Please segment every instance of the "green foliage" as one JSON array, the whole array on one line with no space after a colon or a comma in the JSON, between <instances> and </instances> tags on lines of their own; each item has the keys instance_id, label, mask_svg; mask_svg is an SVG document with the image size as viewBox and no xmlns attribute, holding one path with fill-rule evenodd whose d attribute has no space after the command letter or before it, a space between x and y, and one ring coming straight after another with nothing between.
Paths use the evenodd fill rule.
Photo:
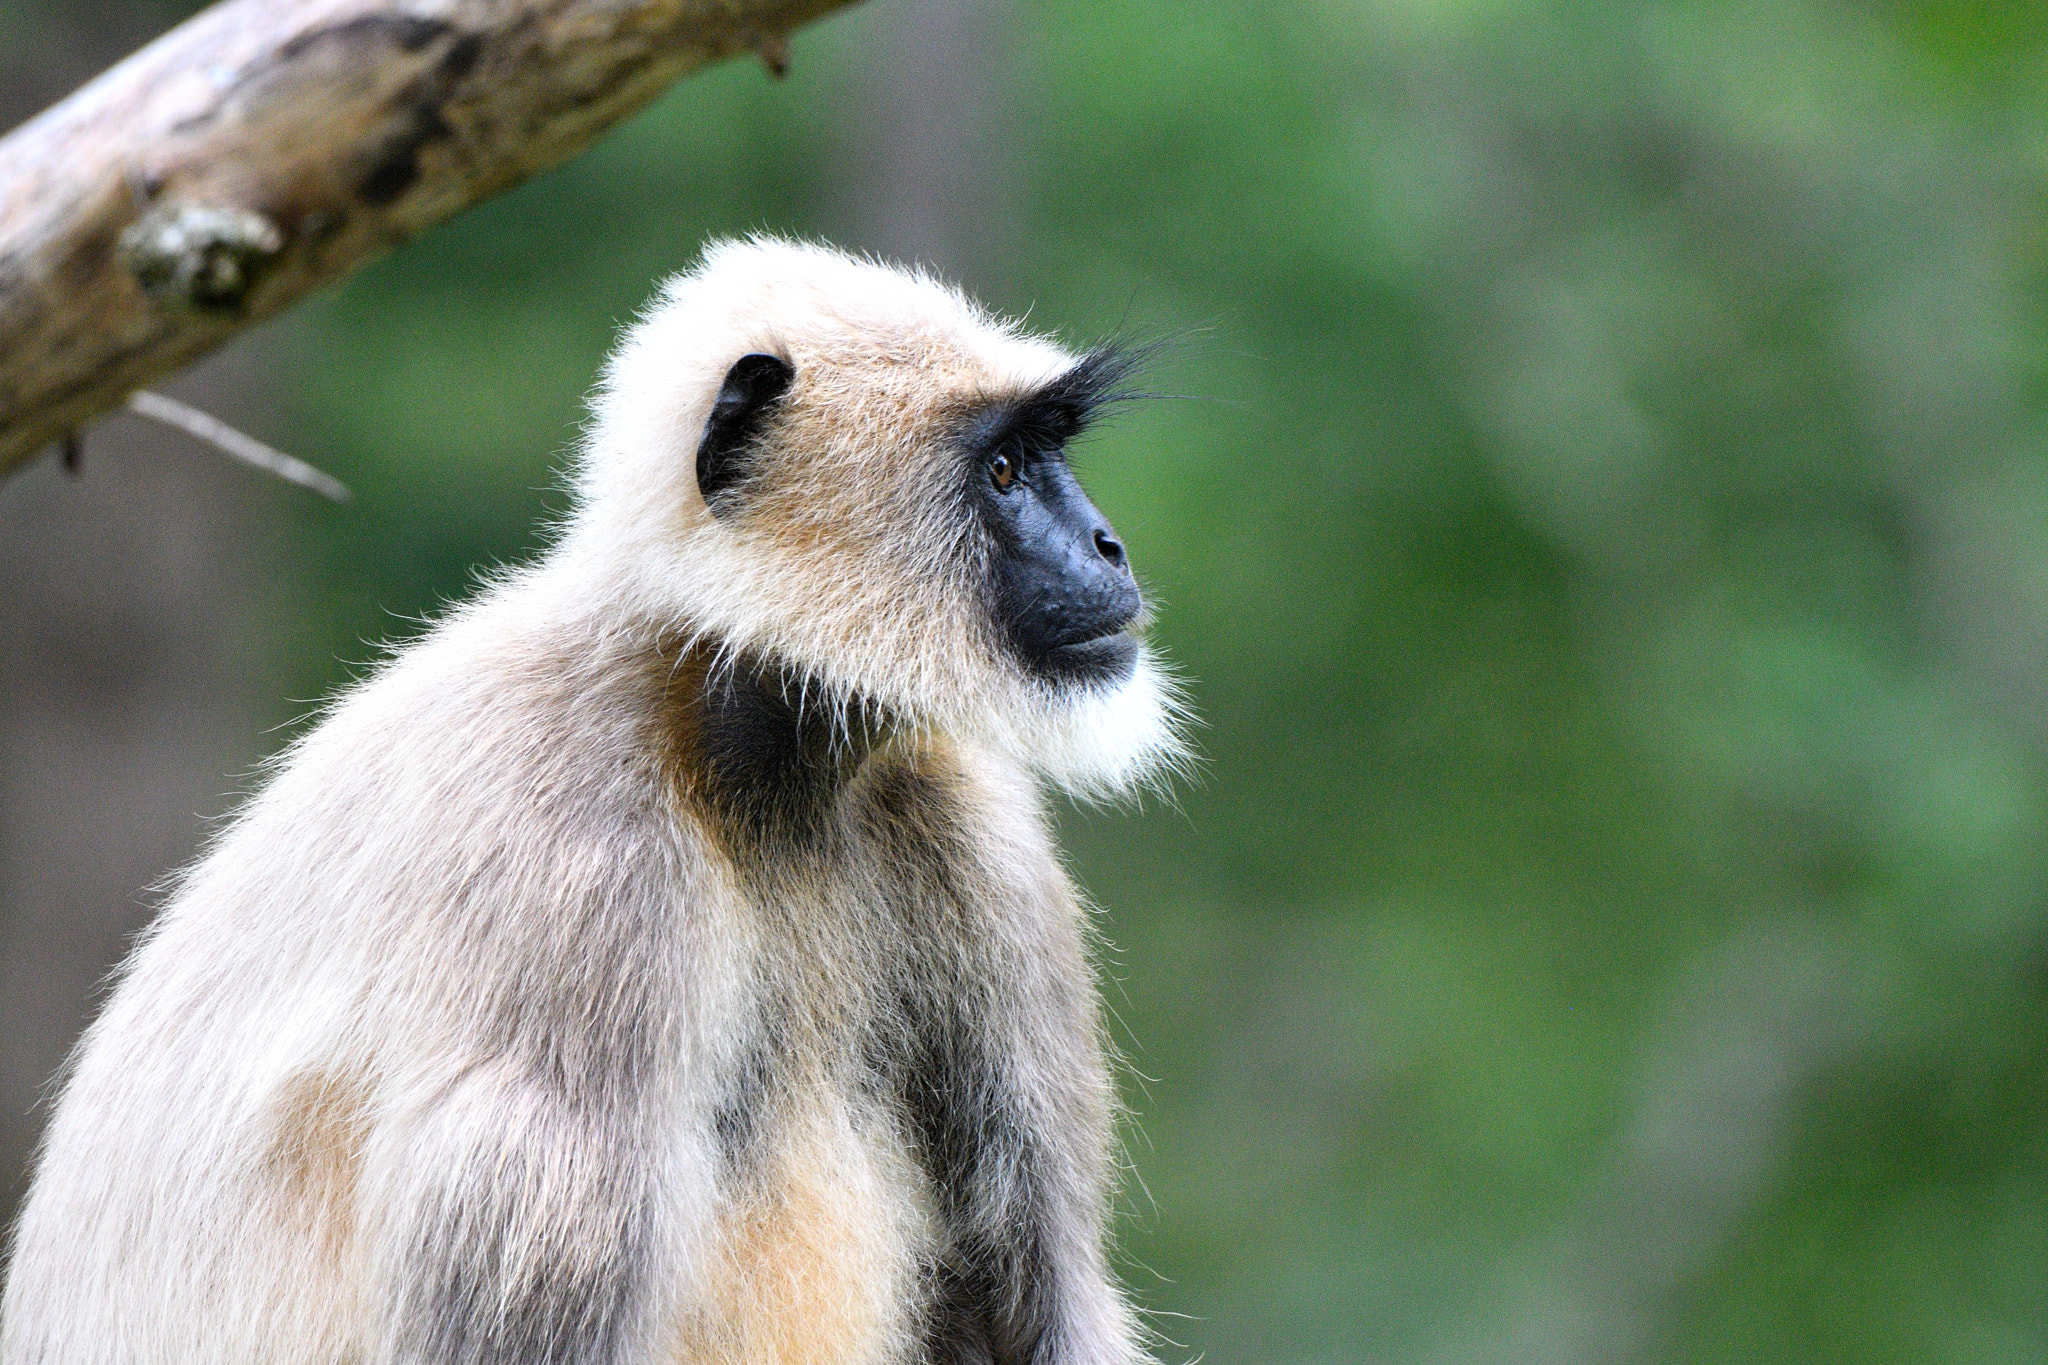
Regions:
<instances>
[{"instance_id":1,"label":"green foliage","mask_svg":"<svg viewBox=\"0 0 2048 1365\"><path fill-rule=\"evenodd\" d=\"M1189 399L1139 408L1089 444L1082 468L1165 607L1158 631L1196 683L1208 769L1175 809L1066 820L1080 875L1106 907L1115 1003L1135 1070L1129 1276L1173 1338L1218 1360L2008 1362L2048 1357L2048 732L2048 499L2042 217L2048 20L2029 5L1380 0L1239 7L1045 0L1016 15L1002 135L1022 223L990 293L1073 336L1177 334L1152 382ZM736 64L687 84L587 157L399 252L318 307L300 391L301 448L359 489L358 508L304 512L318 606L286 669L303 698L467 584L472 567L529 554L561 502L556 474L610 333L707 234L765 227L833 236L881 2L803 37L786 86Z\"/></svg>"}]
</instances>

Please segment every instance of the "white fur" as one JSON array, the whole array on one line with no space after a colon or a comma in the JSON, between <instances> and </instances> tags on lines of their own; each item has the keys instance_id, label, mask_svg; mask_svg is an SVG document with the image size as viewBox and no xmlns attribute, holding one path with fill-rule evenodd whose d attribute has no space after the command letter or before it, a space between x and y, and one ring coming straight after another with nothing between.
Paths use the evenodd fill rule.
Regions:
<instances>
[{"instance_id":1,"label":"white fur","mask_svg":"<svg viewBox=\"0 0 2048 1365\"><path fill-rule=\"evenodd\" d=\"M766 986L813 942L774 940L777 925L801 912L830 929L839 905L759 905L675 791L651 742L661 642L704 638L795 665L824 708L872 697L954 752L975 827L1009 831L960 874L986 890L993 953L1013 966L1018 1010L1050 1002L1068 1014L991 1020L1018 1048L1020 1081L1086 1119L1061 1152L1083 1197L1108 1181L1108 1084L1091 1018L1081 918L1023 774L1093 797L1130 791L1180 754L1172 686L1149 652L1125 686L1047 688L1004 661L965 591L958 536L910 471L942 456L934 403L1042 383L1072 360L933 282L812 246L758 239L714 246L634 327L607 369L565 533L537 566L504 576L335 703L176 888L79 1050L23 1213L0 1320L0 1365L390 1365L424 1358L405 1324L432 1320L421 1264L457 1267L608 1266L624 1229L650 1297L627 1322L617 1360L734 1359L705 1321L736 1237L707 1077L731 1074ZM845 1263L812 1301L863 1304L871 1327L832 1327L830 1359L863 1365L905 1361L926 1216L897 1129L832 1091L804 1121L830 1152L808 1166L842 1212ZM808 512L803 481L780 490L776 526L713 519L694 485L694 451L721 376L740 353L784 350L798 359L791 421L811 441L820 510ZM1055 1230L1072 1267L1062 1361L1130 1365L1142 1356L1131 1317L1103 1268L1098 1224ZM818 930L824 985L869 946ZM870 521L826 515L840 490Z\"/></svg>"},{"instance_id":2,"label":"white fur","mask_svg":"<svg viewBox=\"0 0 2048 1365\"><path fill-rule=\"evenodd\" d=\"M800 662L833 697L869 696L936 732L993 749L1070 794L1086 800L1116 800L1185 767L1185 706L1155 650L1143 645L1135 673L1122 688L1050 687L1025 676L983 637L970 638L946 609L904 591L907 581L948 579L945 544L930 567L840 562L822 584L770 538L750 535L712 518L694 487L694 451L721 379L737 355L758 351L812 354L923 366L919 381L965 394L1029 389L1065 371L1076 359L1049 341L1027 335L926 274L905 272L819 246L757 237L711 245L697 271L673 279L612 357L594 406L594 422L577 477L578 506L557 558L596 578L622 582L651 609L738 646ZM875 464L900 453L883 445L849 450L847 458ZM1000 678L1011 695L991 705L987 681ZM792 602L793 581L812 598Z\"/></svg>"}]
</instances>

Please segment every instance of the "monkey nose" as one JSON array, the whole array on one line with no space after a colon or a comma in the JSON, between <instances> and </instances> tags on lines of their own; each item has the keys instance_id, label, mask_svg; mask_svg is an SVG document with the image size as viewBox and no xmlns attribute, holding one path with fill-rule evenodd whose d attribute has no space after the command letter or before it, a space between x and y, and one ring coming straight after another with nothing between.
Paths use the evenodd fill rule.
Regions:
<instances>
[{"instance_id":1,"label":"monkey nose","mask_svg":"<svg viewBox=\"0 0 2048 1365\"><path fill-rule=\"evenodd\" d=\"M1093 534L1093 543L1098 554L1113 567L1122 568L1126 566L1126 551L1121 543L1107 527L1096 529Z\"/></svg>"}]
</instances>

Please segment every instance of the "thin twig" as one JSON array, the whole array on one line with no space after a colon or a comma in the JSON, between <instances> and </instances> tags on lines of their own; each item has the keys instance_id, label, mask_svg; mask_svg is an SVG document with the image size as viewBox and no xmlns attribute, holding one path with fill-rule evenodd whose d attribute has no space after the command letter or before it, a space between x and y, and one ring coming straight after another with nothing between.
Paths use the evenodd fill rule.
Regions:
<instances>
[{"instance_id":1,"label":"thin twig","mask_svg":"<svg viewBox=\"0 0 2048 1365\"><path fill-rule=\"evenodd\" d=\"M129 396L126 406L135 413L180 430L216 448L231 457L338 502L352 501L352 493L344 484L311 465L264 444L199 409L151 390L139 390Z\"/></svg>"}]
</instances>

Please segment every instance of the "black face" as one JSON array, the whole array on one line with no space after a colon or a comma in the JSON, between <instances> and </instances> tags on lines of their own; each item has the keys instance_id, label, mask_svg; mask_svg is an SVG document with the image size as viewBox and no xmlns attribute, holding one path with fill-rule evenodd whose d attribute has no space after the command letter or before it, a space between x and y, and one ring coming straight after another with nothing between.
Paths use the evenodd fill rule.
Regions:
<instances>
[{"instance_id":1,"label":"black face","mask_svg":"<svg viewBox=\"0 0 2048 1365\"><path fill-rule=\"evenodd\" d=\"M994 543L989 588L992 611L1014 655L1033 673L1054 680L1119 681L1129 676L1137 658L1137 642L1126 630L1142 611L1142 599L1123 547L1110 524L1084 493L1065 461L1064 444L1080 432L1123 368L1112 353L1095 353L1038 394L998 404L983 412L966 432L967 477Z\"/></svg>"}]
</instances>

